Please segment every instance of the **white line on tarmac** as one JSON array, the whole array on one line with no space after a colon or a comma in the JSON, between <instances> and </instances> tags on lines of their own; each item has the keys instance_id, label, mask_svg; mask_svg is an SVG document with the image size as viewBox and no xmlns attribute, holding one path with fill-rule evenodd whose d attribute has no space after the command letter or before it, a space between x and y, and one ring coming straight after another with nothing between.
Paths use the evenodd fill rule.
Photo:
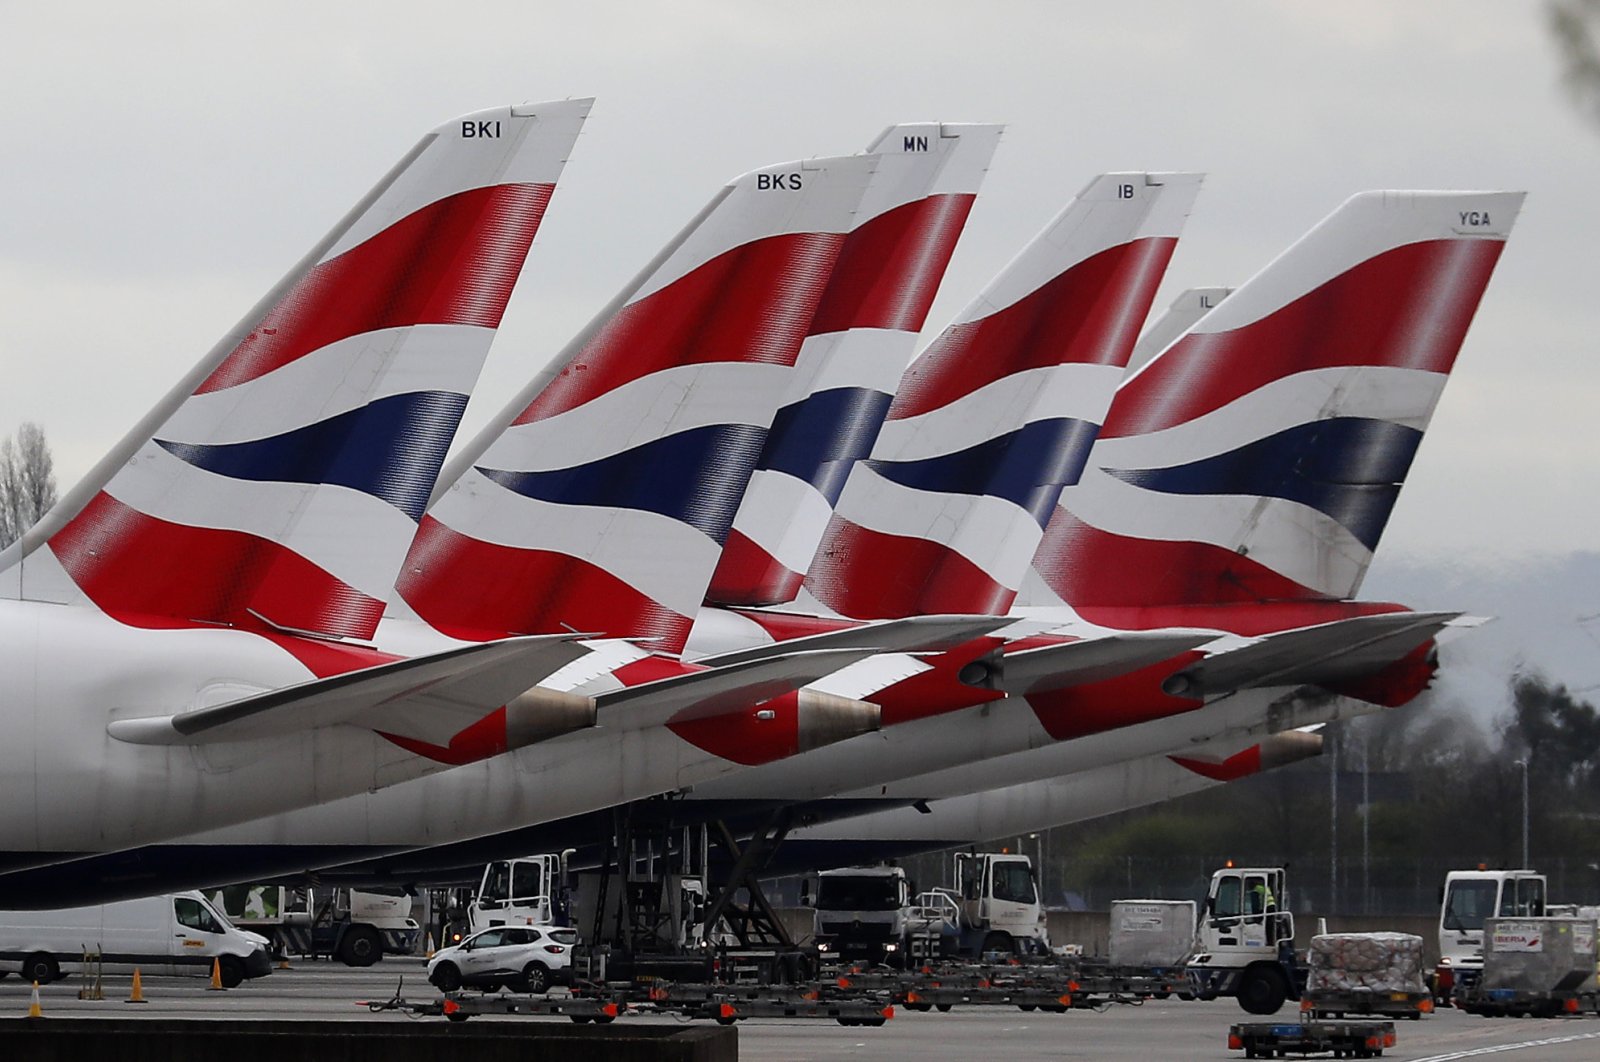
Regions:
<instances>
[{"instance_id":1,"label":"white line on tarmac","mask_svg":"<svg viewBox=\"0 0 1600 1062\"><path fill-rule=\"evenodd\" d=\"M1413 1062L1451 1062L1455 1060L1498 1053L1600 1038L1600 1031L1559 1037L1554 1037L1508 1044L1496 1045L1431 1056L1415 1060Z\"/></svg>"}]
</instances>

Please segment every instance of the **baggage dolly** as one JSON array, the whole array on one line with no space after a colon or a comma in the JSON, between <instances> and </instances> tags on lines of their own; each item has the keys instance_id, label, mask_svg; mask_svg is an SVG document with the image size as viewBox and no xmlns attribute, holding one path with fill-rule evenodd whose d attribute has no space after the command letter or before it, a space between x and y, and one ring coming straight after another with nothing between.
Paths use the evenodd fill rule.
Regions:
<instances>
[{"instance_id":1,"label":"baggage dolly","mask_svg":"<svg viewBox=\"0 0 1600 1062\"><path fill-rule=\"evenodd\" d=\"M1393 1047L1397 1041L1393 1021L1316 1021L1300 1023L1252 1022L1234 1024L1229 1028L1228 1049L1243 1050L1246 1058L1263 1058L1330 1053L1336 1058L1368 1058L1381 1056L1385 1048Z\"/></svg>"}]
</instances>

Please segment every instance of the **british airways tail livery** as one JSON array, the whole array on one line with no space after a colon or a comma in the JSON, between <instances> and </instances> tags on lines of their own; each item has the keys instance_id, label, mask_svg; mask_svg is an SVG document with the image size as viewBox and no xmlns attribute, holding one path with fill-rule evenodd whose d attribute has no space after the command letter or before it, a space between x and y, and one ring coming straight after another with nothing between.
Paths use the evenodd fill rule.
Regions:
<instances>
[{"instance_id":1,"label":"british airways tail livery","mask_svg":"<svg viewBox=\"0 0 1600 1062\"><path fill-rule=\"evenodd\" d=\"M707 594L708 604L755 606L793 601L853 465L871 450L999 140L999 125L924 123L891 127L867 149L883 157L797 361L795 377L773 422Z\"/></svg>"},{"instance_id":2,"label":"british airways tail livery","mask_svg":"<svg viewBox=\"0 0 1600 1062\"><path fill-rule=\"evenodd\" d=\"M0 677L7 728L29 737L0 747L0 774L15 797L0 807L0 866L142 843L383 786L436 768L387 735L454 733L468 719L495 713L576 654L566 635L467 648L448 657L403 662L356 640L371 636L544 210L592 101L579 100L495 109L461 117L434 130L36 527L0 556ZM492 753L492 743L478 743L468 755Z\"/></svg>"},{"instance_id":3,"label":"british airways tail livery","mask_svg":"<svg viewBox=\"0 0 1600 1062\"><path fill-rule=\"evenodd\" d=\"M800 605L853 618L893 618L924 613L1004 613L1009 607L1062 486L1076 481L1199 187L1198 174L1117 174L1098 176L958 318L906 372L869 460L856 464L814 559Z\"/></svg>"},{"instance_id":4,"label":"british airways tail livery","mask_svg":"<svg viewBox=\"0 0 1600 1062\"><path fill-rule=\"evenodd\" d=\"M1033 564L1055 600L1077 607L1168 606L1347 599L1356 594L1522 200L1522 193L1370 192L1355 196L1121 385L1081 483L1064 492Z\"/></svg>"},{"instance_id":5,"label":"british airways tail livery","mask_svg":"<svg viewBox=\"0 0 1600 1062\"><path fill-rule=\"evenodd\" d=\"M467 641L566 630L648 639L651 649L680 652L713 570L754 463L879 157L867 155L801 161L753 171L730 183L597 319L445 472L449 487L428 511L395 590L406 608L438 632Z\"/></svg>"},{"instance_id":6,"label":"british airways tail livery","mask_svg":"<svg viewBox=\"0 0 1600 1062\"><path fill-rule=\"evenodd\" d=\"M206 624L364 639L372 635L556 182L593 101L579 100L479 112L443 125L424 138L358 206L237 325L95 471L10 552L2 593L29 600L88 604L127 624L150 628Z\"/></svg>"},{"instance_id":7,"label":"british airways tail livery","mask_svg":"<svg viewBox=\"0 0 1600 1062\"><path fill-rule=\"evenodd\" d=\"M1233 289L1226 287L1197 287L1186 290L1173 300L1159 318L1150 323L1140 335L1129 359L1127 373L1131 375L1168 346L1220 303Z\"/></svg>"}]
</instances>

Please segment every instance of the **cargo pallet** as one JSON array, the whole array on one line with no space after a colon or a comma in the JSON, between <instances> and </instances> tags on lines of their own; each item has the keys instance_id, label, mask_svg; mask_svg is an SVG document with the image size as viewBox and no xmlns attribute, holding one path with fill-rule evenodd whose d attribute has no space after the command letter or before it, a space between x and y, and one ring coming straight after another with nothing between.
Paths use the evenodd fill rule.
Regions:
<instances>
[{"instance_id":1,"label":"cargo pallet","mask_svg":"<svg viewBox=\"0 0 1600 1062\"><path fill-rule=\"evenodd\" d=\"M1231 1025L1228 1036L1229 1050L1243 1050L1246 1058L1266 1058L1291 1054L1305 1055L1330 1053L1336 1058L1365 1058L1381 1056L1385 1048L1396 1046L1396 1036L1393 1021L1322 1021L1295 1023L1251 1022Z\"/></svg>"},{"instance_id":2,"label":"cargo pallet","mask_svg":"<svg viewBox=\"0 0 1600 1062\"><path fill-rule=\"evenodd\" d=\"M1301 1014L1315 1019L1328 1018L1342 1018L1348 1015L1379 1015L1387 1017L1416 1020L1434 1011L1434 1002L1430 992L1395 992L1376 990L1354 990L1336 991L1321 990L1304 992L1300 1006Z\"/></svg>"},{"instance_id":3,"label":"cargo pallet","mask_svg":"<svg viewBox=\"0 0 1600 1062\"><path fill-rule=\"evenodd\" d=\"M1075 1007L1103 1007L1116 1004L1139 1004L1150 998L1166 998L1187 988L1183 978L1144 973L1083 968L1077 964L1063 964L1040 961L1014 961L1000 964L940 963L905 971L879 967L842 969L833 983L840 992L861 991L885 992L909 1009L948 1011L958 1004L1016 1006L1021 1009L1060 1013Z\"/></svg>"}]
</instances>

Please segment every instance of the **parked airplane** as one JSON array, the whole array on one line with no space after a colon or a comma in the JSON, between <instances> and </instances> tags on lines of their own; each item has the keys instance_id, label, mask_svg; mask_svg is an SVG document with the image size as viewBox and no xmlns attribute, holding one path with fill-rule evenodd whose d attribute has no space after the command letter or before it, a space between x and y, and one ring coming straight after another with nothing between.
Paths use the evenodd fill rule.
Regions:
<instances>
[{"instance_id":1,"label":"parked airplane","mask_svg":"<svg viewBox=\"0 0 1600 1062\"><path fill-rule=\"evenodd\" d=\"M881 246L871 220L928 195L972 194L992 151L999 128L925 125L892 129L867 156L815 160L757 171L732 183L453 465L407 559L392 606L376 636L385 648L412 654L448 645L466 648L525 631L582 629L672 648L701 597L767 426L805 343L855 325L845 309L862 297L860 270L830 286L835 257L850 257L856 229ZM677 663L624 641L574 641L589 651L546 682L546 692L592 691L600 726L490 764L445 773L436 787L406 787L397 802L378 796L336 802L306 814L227 831L228 849L192 862L183 846L167 846L67 864L0 880L0 903L33 904L63 886L147 892L155 874L243 876L316 865L297 844L381 844L395 837L410 846L533 818L574 803L578 811L645 796L876 726L877 708L844 697L806 692L783 701L751 704L874 651L871 646L730 661L715 669ZM512 721L502 719L444 742L417 738L406 745L436 761L469 757L506 748ZM986 631L1004 620L958 617L899 624L890 645L936 645ZM686 679L693 699L631 695ZM783 681L764 692L748 678L769 673ZM927 267L923 257L902 255L906 276ZM661 550L669 553L666 571L644 564ZM901 239L926 243L926 234L913 227Z\"/></svg>"},{"instance_id":2,"label":"parked airplane","mask_svg":"<svg viewBox=\"0 0 1600 1062\"><path fill-rule=\"evenodd\" d=\"M435 767L391 741L442 716L487 713L535 684L566 651L563 639L521 639L405 661L353 641L372 635L535 232L592 101L580 100L484 110L449 122L429 133L38 525L0 555L0 686L12 739L0 751L0 865L16 866L170 837L193 829L377 787ZM194 747L151 746L167 734Z\"/></svg>"},{"instance_id":3,"label":"parked airplane","mask_svg":"<svg viewBox=\"0 0 1600 1062\"><path fill-rule=\"evenodd\" d=\"M801 823L911 805L926 806L1004 785L1056 778L1228 741L1260 742L1267 734L1405 703L1426 687L1435 667L1433 638L1456 621L1456 613L1412 613L1399 606L1304 592L1256 602L1231 601L1213 585L1186 582L1171 590L1148 589L1152 603L1169 592L1176 605L1072 611L1060 605L1018 611L1043 623L1071 621L1116 633L1162 622L1196 631L1210 644L1119 678L1062 688L1052 676L1030 677L1026 648L999 661L1013 701L918 719L805 756L696 786L693 792L634 815L658 813L673 825L741 814L745 825L781 804ZM1357 510L1373 547L1517 211L1518 195L1387 193L1357 196L1221 305L1243 307L1231 323L1213 314L1144 370L1177 382L1165 392L1177 398L1233 386L1244 392L1223 406L1236 432L1222 441L1282 436L1285 421L1302 424L1272 467L1296 470L1311 483L1269 477L1267 486L1284 493L1314 486L1378 500L1366 509L1338 508L1321 523L1265 494L1238 506L1241 535L1266 537L1305 571L1333 566L1319 555L1343 550L1335 520ZM1123 383L1108 419L1122 437L1134 409L1148 401L1142 373ZM1183 467L1197 444L1202 461L1215 452L1218 435L1166 436L1165 464ZM570 844L585 831L571 823L523 833L506 850ZM389 862L419 873L426 859L467 865L487 850L479 844ZM1131 519L1171 503L1160 495L1132 497L1103 510ZM1313 306L1315 323L1267 344L1256 322L1277 326ZM1117 586L1118 551L1108 546L1088 570ZM1353 597L1372 552L1368 550L1344 588ZM1496 218L1494 226L1459 227L1460 216ZM1098 442L1090 463L1100 477L1102 451ZM1228 358L1211 356L1224 341L1234 348ZM1149 568L1129 577L1153 580ZM1406 448L1385 453L1385 440ZM1243 473L1254 468L1247 448ZM1299 696L1307 684L1321 693Z\"/></svg>"}]
</instances>

